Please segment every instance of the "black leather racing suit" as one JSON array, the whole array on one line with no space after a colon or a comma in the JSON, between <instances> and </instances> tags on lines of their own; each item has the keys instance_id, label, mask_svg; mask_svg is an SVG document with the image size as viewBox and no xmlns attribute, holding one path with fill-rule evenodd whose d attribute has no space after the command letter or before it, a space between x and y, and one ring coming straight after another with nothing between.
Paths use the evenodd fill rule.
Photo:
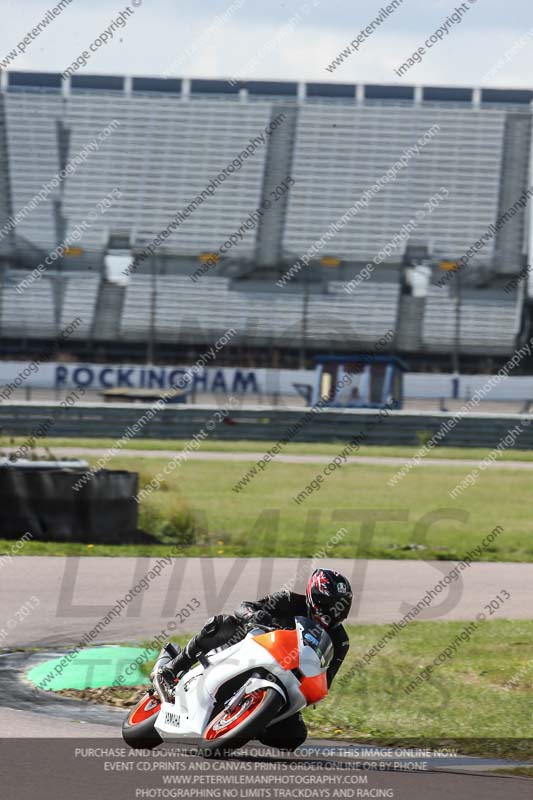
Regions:
<instances>
[{"instance_id":1,"label":"black leather racing suit","mask_svg":"<svg viewBox=\"0 0 533 800\"><path fill-rule=\"evenodd\" d=\"M275 624L285 628L295 628L295 616L307 616L308 612L307 603L305 595L283 590L264 597L256 601L244 601L233 615L218 615L209 619L199 633L192 638L180 655L166 667L174 674L190 667L197 660L199 655L213 649L237 643L245 636L247 623L260 611L270 614ZM300 712L267 729L260 740L263 744L281 748L294 749L305 741L308 733ZM349 638L343 626L339 625L328 630L333 644L334 656L326 674L329 688L349 649Z\"/></svg>"}]
</instances>

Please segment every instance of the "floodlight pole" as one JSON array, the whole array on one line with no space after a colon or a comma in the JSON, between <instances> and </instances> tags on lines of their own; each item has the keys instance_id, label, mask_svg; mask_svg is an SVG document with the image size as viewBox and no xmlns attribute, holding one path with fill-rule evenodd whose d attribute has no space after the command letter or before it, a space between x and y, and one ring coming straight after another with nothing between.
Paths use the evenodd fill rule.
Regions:
<instances>
[{"instance_id":1,"label":"floodlight pole","mask_svg":"<svg viewBox=\"0 0 533 800\"><path fill-rule=\"evenodd\" d=\"M461 322L461 303L462 299L461 284L461 269L459 265L455 275L455 305L454 344L452 358L452 366L454 374L459 376L460 372L460 344Z\"/></svg>"},{"instance_id":2,"label":"floodlight pole","mask_svg":"<svg viewBox=\"0 0 533 800\"><path fill-rule=\"evenodd\" d=\"M149 336L147 346L147 364L153 364L155 359L155 334L156 312L157 291L156 282L156 274L154 256L152 255L150 259L151 282L150 301L150 313Z\"/></svg>"},{"instance_id":3,"label":"floodlight pole","mask_svg":"<svg viewBox=\"0 0 533 800\"><path fill-rule=\"evenodd\" d=\"M306 365L306 345L308 322L309 294L309 286L307 272L306 273L307 267L304 267L303 279L304 285L304 290L302 308L301 335L301 340L299 364L299 369L305 369Z\"/></svg>"}]
</instances>

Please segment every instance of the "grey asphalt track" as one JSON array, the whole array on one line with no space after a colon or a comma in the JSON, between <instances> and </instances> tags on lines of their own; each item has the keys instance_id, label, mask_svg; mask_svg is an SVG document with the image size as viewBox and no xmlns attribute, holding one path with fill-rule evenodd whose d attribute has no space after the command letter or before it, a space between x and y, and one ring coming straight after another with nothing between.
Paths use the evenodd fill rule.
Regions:
<instances>
[{"instance_id":1,"label":"grey asphalt track","mask_svg":"<svg viewBox=\"0 0 533 800\"><path fill-rule=\"evenodd\" d=\"M156 565L157 559L133 558L19 557L4 565L0 571L1 628L7 633L0 641L0 647L65 645L78 641L85 631L90 631ZM94 641L103 642L148 640L172 621L174 634L194 632L212 614L232 611L244 599L252 599L284 586L293 586L296 592L304 589L312 561L288 559L181 558L160 563L161 574L156 576L100 630ZM327 564L348 575L356 591L349 623L391 623L398 620L453 568L452 562L330 559ZM496 593L506 590L512 595L493 616L520 619L532 619L531 587L533 583L533 564L475 562L438 595L430 607L419 614L417 619L474 620ZM20 610L34 595L39 605L20 620Z\"/></svg>"},{"instance_id":2,"label":"grey asphalt track","mask_svg":"<svg viewBox=\"0 0 533 800\"><path fill-rule=\"evenodd\" d=\"M523 778L491 774L491 770L508 766L505 762L425 750L424 745L389 744L387 749L370 744L309 739L295 754L285 754L277 750L266 751L254 741L222 763L200 758L190 746L162 745L155 751L132 752L125 746L119 733L124 711L40 694L36 698L28 683L14 679L24 668L24 653L0 656L0 692L13 707L0 707L0 760L1 796L7 800L55 800L60 797L93 800L97 796L119 800L136 797L327 797L390 797L409 800L436 800L452 795L457 799L516 800L531 797L533 781ZM29 655L30 664L55 654ZM7 682L13 691L6 695Z\"/></svg>"},{"instance_id":3,"label":"grey asphalt track","mask_svg":"<svg viewBox=\"0 0 533 800\"><path fill-rule=\"evenodd\" d=\"M118 735L122 712L92 707L62 698L49 705L48 699L17 695L10 659L15 658L19 674L40 656L23 652L0 657L7 668L0 675L0 765L1 797L7 800L51 800L60 797L120 800L141 797L391 797L408 800L439 800L453 796L455 800L520 800L533 797L533 780L486 774L486 763L469 760L430 762L423 768L412 769L404 762L379 758L372 768L357 766L357 758L338 750L339 743L322 743L330 754L326 768L320 742L310 742L311 749L288 759L274 754L259 760L251 751L228 762L227 784L217 784L220 768L192 754L166 755L164 748L157 758L171 770L183 769L170 774L192 776L193 783L163 784L163 772L154 768L151 757L127 756L118 759L78 758L74 749L103 742L122 748ZM156 559L16 557L0 570L0 606L7 635L0 643L1 648L69 646L97 624L156 563ZM149 640L172 622L174 634L194 631L213 612L233 609L243 597L251 598L296 579L294 589L303 589L310 562L287 559L189 559L173 559L113 620L99 631L93 642ZM451 569L451 563L410 561L355 561L334 559L331 565L347 573L359 589L350 622L391 622L398 619ZM501 615L524 619L533 614L530 604L533 564L475 563L436 600L438 607L420 616L438 619L474 619L494 593L506 587L512 595ZM262 784L253 786L247 778L250 763L256 771L264 770ZM20 619L18 613L33 595L39 601L37 607ZM186 620L181 612L195 596L201 604ZM123 772L104 766L104 762L130 762ZM218 788L227 789L230 794L206 794ZM142 772L136 767L143 762L153 765Z\"/></svg>"},{"instance_id":4,"label":"grey asphalt track","mask_svg":"<svg viewBox=\"0 0 533 800\"><path fill-rule=\"evenodd\" d=\"M62 798L120 800L145 797L188 798L206 797L257 798L287 798L382 797L400 800L521 800L530 800L533 789L533 781L521 777L493 775L455 763L445 768L429 760L407 756L381 757L378 753L366 758L362 748L314 740L299 752L289 756L273 751L265 751L252 743L223 762L201 759L194 750L163 745L155 751L131 752L120 739L111 737L109 727L96 725L78 726L81 730L71 734L68 722L57 722L57 733L44 735L38 722L32 721L36 731L33 738L17 738L24 715L20 712L9 712L6 719L13 732L10 738L2 740L2 797L8 800L55 800Z\"/></svg>"},{"instance_id":5,"label":"grey asphalt track","mask_svg":"<svg viewBox=\"0 0 533 800\"><path fill-rule=\"evenodd\" d=\"M232 452L198 451L186 452L187 460L206 461L231 461L254 462L264 458L265 450L256 452ZM403 457L369 456L348 456L345 463L403 467L410 459ZM335 455L278 454L275 458L275 462L283 463L304 464L310 463L323 464L328 464ZM478 467L480 459L449 459L423 458L419 466L438 467ZM185 451L179 450L148 450L124 448L119 454L123 456L160 458L170 460ZM81 456L98 456L106 454L108 450L100 448L78 447L54 447L53 451L56 456L76 457ZM533 470L533 462L523 461L511 461L495 460L488 465L489 469Z\"/></svg>"}]
</instances>

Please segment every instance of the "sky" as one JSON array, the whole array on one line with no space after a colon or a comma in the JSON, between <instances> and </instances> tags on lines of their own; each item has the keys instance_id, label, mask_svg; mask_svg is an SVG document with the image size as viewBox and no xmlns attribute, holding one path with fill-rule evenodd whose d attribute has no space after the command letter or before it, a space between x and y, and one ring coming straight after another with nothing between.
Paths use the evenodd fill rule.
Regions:
<instances>
[{"instance_id":1,"label":"sky","mask_svg":"<svg viewBox=\"0 0 533 800\"><path fill-rule=\"evenodd\" d=\"M123 28L117 28L107 43L96 50L77 74L161 75L183 77L238 78L403 84L486 86L533 88L533 5L527 0L393 0L399 6L333 72L325 69L392 0L194 0L125 0L117 5L113 0L74 0L20 53L18 44L59 0L2 0L3 22L0 32L0 62L12 49L18 52L9 69L63 72L129 6L131 11ZM395 71L442 25L442 37L400 78ZM461 5L460 22L446 25L446 20Z\"/></svg>"}]
</instances>

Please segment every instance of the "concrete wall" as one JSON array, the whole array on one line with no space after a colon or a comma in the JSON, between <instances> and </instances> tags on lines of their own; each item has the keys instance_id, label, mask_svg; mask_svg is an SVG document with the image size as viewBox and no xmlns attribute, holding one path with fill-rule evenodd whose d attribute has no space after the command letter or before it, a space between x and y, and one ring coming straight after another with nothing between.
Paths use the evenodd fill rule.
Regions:
<instances>
[{"instance_id":1,"label":"concrete wall","mask_svg":"<svg viewBox=\"0 0 533 800\"><path fill-rule=\"evenodd\" d=\"M303 409L288 410L262 406L225 412L215 406L169 407L153 410L153 406L142 404L78 404L66 408L57 403L1 403L0 408L0 430L3 435L34 436L48 436L126 439L134 441L147 438L217 440L233 441L246 440L259 441L348 442L356 436L360 444L399 445L420 445L441 430L441 444L454 447L496 447L512 428L520 425L523 429L512 446L518 449L533 449L533 425L528 427L531 417L523 415L469 414L454 425L455 415L446 413L392 412L378 412L371 410L326 410L313 413Z\"/></svg>"}]
</instances>

